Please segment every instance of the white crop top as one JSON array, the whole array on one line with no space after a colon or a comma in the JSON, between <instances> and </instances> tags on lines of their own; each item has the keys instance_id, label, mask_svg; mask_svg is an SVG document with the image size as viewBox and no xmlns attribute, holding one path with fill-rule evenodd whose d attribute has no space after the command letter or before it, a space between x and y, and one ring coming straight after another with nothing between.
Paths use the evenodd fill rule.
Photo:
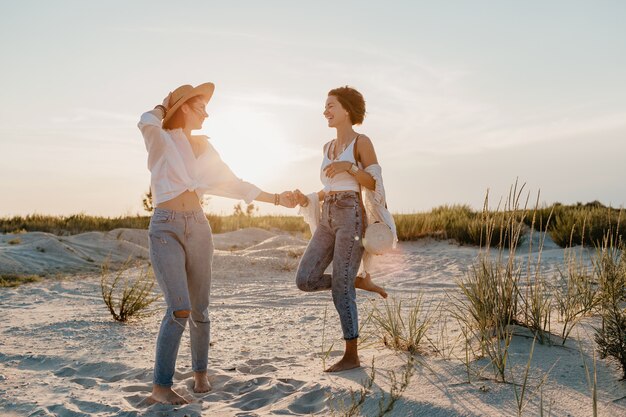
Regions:
<instances>
[{"instance_id":1,"label":"white crop top","mask_svg":"<svg viewBox=\"0 0 626 417\"><path fill-rule=\"evenodd\" d=\"M324 168L333 162L346 161L356 164L354 157L354 147L356 139L355 137L342 153L338 155L336 159L332 160L330 159L329 155L331 148L333 148L336 141L331 141L324 145L324 158L321 166L320 177L321 181L324 186L323 192L340 191L354 191L359 192L360 188L358 183L355 177L344 171L336 175L332 178L326 176ZM361 168L360 164L357 165Z\"/></svg>"}]
</instances>

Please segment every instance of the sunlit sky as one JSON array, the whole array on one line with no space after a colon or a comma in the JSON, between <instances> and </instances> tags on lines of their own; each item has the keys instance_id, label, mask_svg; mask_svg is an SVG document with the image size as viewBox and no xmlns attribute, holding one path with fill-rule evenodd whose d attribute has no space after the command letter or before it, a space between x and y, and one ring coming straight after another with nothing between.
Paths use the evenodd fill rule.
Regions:
<instances>
[{"instance_id":1,"label":"sunlit sky","mask_svg":"<svg viewBox=\"0 0 626 417\"><path fill-rule=\"evenodd\" d=\"M3 1L0 16L0 54L2 65L0 81L0 215L87 213L112 216L142 213L141 197L150 185L144 143L136 124L141 113L154 107L171 90L182 84L216 83L215 93L206 110L210 115L202 129L236 174L271 193L297 187L307 192L320 190L319 171L323 144L334 137L321 113L329 89L348 84L364 93L369 115L357 130L371 137L382 167L390 210L399 213L428 210L438 205L461 203L480 209L487 188L497 200L517 178L547 204L597 200L620 207L626 200L626 2L620 1L246 1L19 1ZM226 215L238 201L212 197L205 210ZM260 213L296 213L259 202Z\"/></svg>"}]
</instances>

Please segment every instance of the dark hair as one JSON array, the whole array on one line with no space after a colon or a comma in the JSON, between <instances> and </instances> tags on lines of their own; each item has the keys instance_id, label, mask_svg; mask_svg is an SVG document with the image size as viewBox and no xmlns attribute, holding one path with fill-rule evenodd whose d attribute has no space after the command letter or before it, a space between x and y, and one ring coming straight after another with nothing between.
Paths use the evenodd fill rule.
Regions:
<instances>
[{"instance_id":1,"label":"dark hair","mask_svg":"<svg viewBox=\"0 0 626 417\"><path fill-rule=\"evenodd\" d=\"M185 121L184 120L184 115L181 109L183 105L181 105L162 127L165 129L172 130L178 128L184 128ZM194 96L182 104L192 105L197 103L201 101L202 97L200 96Z\"/></svg>"},{"instance_id":2,"label":"dark hair","mask_svg":"<svg viewBox=\"0 0 626 417\"><path fill-rule=\"evenodd\" d=\"M352 124L361 124L363 121L366 113L365 106L365 101L361 93L349 86L345 86L330 90L327 96L335 96L345 110L349 113L350 119Z\"/></svg>"}]
</instances>

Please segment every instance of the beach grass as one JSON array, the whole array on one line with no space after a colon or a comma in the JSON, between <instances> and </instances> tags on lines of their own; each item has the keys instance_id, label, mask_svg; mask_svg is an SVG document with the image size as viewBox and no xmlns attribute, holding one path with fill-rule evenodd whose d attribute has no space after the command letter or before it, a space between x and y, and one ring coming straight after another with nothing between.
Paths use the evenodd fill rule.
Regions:
<instances>
[{"instance_id":1,"label":"beach grass","mask_svg":"<svg viewBox=\"0 0 626 417\"><path fill-rule=\"evenodd\" d=\"M5 274L0 274L0 287L16 287L22 284L36 282L38 282L42 280L41 276L33 275Z\"/></svg>"},{"instance_id":2,"label":"beach grass","mask_svg":"<svg viewBox=\"0 0 626 417\"><path fill-rule=\"evenodd\" d=\"M534 225L535 211L528 208L530 193L524 195L524 187L515 183L510 189L508 196L499 206L500 211L492 212L488 209L489 193L485 198L481 227L481 234L487 238L481 241L481 254L468 270L463 278L457 281L458 292L450 295L455 301L455 308L452 312L462 327L468 329L466 347L474 340L479 342L481 354L488 356L494 371L495 379L501 382L508 382L507 367L509 350L513 335L514 325L522 325L532 330L538 340L543 343L549 335L549 327L551 300L549 294L545 290L544 282L539 273L541 259L542 243L539 248L539 255L535 262L530 255L527 268L523 268L516 256L517 249L528 217L532 218L531 225ZM498 245L491 247L492 236L497 233L501 234Z\"/></svg>"},{"instance_id":3,"label":"beach grass","mask_svg":"<svg viewBox=\"0 0 626 417\"><path fill-rule=\"evenodd\" d=\"M533 227L539 231L545 231L547 219L552 215L552 219L548 228L548 233L554 242L561 247L569 247L577 245L600 246L606 233L612 231L615 235L622 236L626 235L626 227L621 220L622 216L622 209L613 208L595 201L586 204L578 203L574 205L566 205L555 203L548 207L544 207L536 210L537 220ZM530 220L526 222L530 227Z\"/></svg>"},{"instance_id":4,"label":"beach grass","mask_svg":"<svg viewBox=\"0 0 626 417\"><path fill-rule=\"evenodd\" d=\"M506 247L511 243L510 236L506 236L505 224L498 221L493 222L491 234L487 236L483 228L486 216L493 219L498 212L500 216L505 215L505 211L498 208L489 210L472 210L471 206L455 204L439 206L429 211L394 215L398 237L402 241L412 241L424 238L450 239L462 244L495 247L499 245ZM518 239L524 239L530 228L545 232L547 220L551 217L548 234L561 247L584 244L599 246L605 233L611 231L618 236L623 236L626 232L626 227L621 220L621 210L608 207L596 202L566 206L558 203L548 207L536 208L533 216L527 215L522 211L506 214L510 218L521 218L528 227L520 230ZM70 235L93 231L108 231L118 228L148 229L150 216L142 215L111 217L93 216L82 213L67 216L56 216L39 214L5 217L0 218L0 233L15 233L36 231L52 233L58 235ZM227 215L206 214L214 233L222 233L252 227L268 230L279 230L310 237L309 227L300 216L272 215L254 215L242 213Z\"/></svg>"},{"instance_id":5,"label":"beach grass","mask_svg":"<svg viewBox=\"0 0 626 417\"><path fill-rule=\"evenodd\" d=\"M602 321L601 327L596 329L595 338L601 358L610 358L618 362L622 369L623 379L626 379L626 306L626 257L624 253L626 246L622 240L611 233L606 233L602 245L598 248L594 263L598 283L600 312Z\"/></svg>"},{"instance_id":6,"label":"beach grass","mask_svg":"<svg viewBox=\"0 0 626 417\"><path fill-rule=\"evenodd\" d=\"M422 342L428 330L432 325L434 316L433 313L426 311L422 301L422 296L420 293L416 298L410 299L399 299L393 298L384 300L382 309L374 305L371 316L377 329L377 333L385 346L395 350L404 351L414 354L419 353Z\"/></svg>"},{"instance_id":7,"label":"beach grass","mask_svg":"<svg viewBox=\"0 0 626 417\"><path fill-rule=\"evenodd\" d=\"M580 250L572 251L566 255L563 268L559 268L555 277L550 292L554 298L554 304L559 320L562 324L561 338L562 340L561 344L564 345L574 327L583 317L592 312L599 302L599 298L597 294L597 286L593 274L593 270L585 263L583 248L581 245Z\"/></svg>"},{"instance_id":8,"label":"beach grass","mask_svg":"<svg viewBox=\"0 0 626 417\"><path fill-rule=\"evenodd\" d=\"M67 216L58 216L33 214L24 216L16 216L0 218L0 233L19 233L36 231L51 233L57 235L71 235L93 231L108 231L119 228L147 229L150 222L150 216L140 216L142 215L113 217L93 216L85 214L78 214ZM308 233L308 227L301 217L295 216L261 216L231 215L223 216L207 213L207 217L214 233L222 233L251 227L255 227L268 230L277 229L290 232ZM19 244L19 240L11 244Z\"/></svg>"}]
</instances>

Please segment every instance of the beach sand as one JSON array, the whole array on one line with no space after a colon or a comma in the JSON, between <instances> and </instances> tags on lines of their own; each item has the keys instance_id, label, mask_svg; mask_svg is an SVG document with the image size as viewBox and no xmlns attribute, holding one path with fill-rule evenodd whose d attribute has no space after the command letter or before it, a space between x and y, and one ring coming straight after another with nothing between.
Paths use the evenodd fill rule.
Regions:
<instances>
[{"instance_id":1,"label":"beach sand","mask_svg":"<svg viewBox=\"0 0 626 417\"><path fill-rule=\"evenodd\" d=\"M183 406L149 405L146 400L150 392L155 341L164 307L162 299L155 303L158 314L124 324L113 321L101 298L99 265L107 261L113 270L125 264L129 256L145 265L148 258L146 230L120 229L105 233L94 232L64 238L41 232L0 236L0 273L49 274L48 279L14 288L0 288L0 394L0 416L209 416L341 415L342 402L350 404L350 390L358 390L371 373L372 360L377 373L359 415L376 416L381 399L388 398L394 372L400 380L408 355L385 348L371 320L361 329L361 368L336 374L325 374L322 369L338 359L344 347L330 292L302 293L294 284L295 269L307 242L295 236L256 229L247 229L213 236L216 246L210 308L212 332L209 371L212 392L193 394L188 331L184 336L179 353L174 389L192 402ZM473 369L485 368L481 378L473 374L468 379L459 325L441 309L427 337L438 347L445 341L452 353L445 359L425 340L423 351L417 356L411 381L387 416L517 416L515 385L495 382L486 358L473 361ZM598 317L588 317L581 321L564 346L535 344L523 415L539 415L540 404L554 416L592 416L592 393L585 376L584 362L593 367L593 326L599 325ZM446 294L456 293L456 283L479 255L478 248L428 239L400 244L394 252L378 259L374 278L393 297L409 300L421 293L427 311L450 302ZM620 380L621 372L613 362L597 359L597 391L599 416L626 416L626 382ZM528 332L518 327L512 341L508 364L516 381L521 381L533 341ZM548 275L563 265L564 251L548 241L543 252L543 267ZM374 305L383 306L380 297L359 290L357 294L362 325ZM125 270L129 276L139 276L142 265ZM520 247L518 257L528 257L528 248ZM547 372L547 379L541 390L534 390ZM561 330L555 320L552 332Z\"/></svg>"}]
</instances>

